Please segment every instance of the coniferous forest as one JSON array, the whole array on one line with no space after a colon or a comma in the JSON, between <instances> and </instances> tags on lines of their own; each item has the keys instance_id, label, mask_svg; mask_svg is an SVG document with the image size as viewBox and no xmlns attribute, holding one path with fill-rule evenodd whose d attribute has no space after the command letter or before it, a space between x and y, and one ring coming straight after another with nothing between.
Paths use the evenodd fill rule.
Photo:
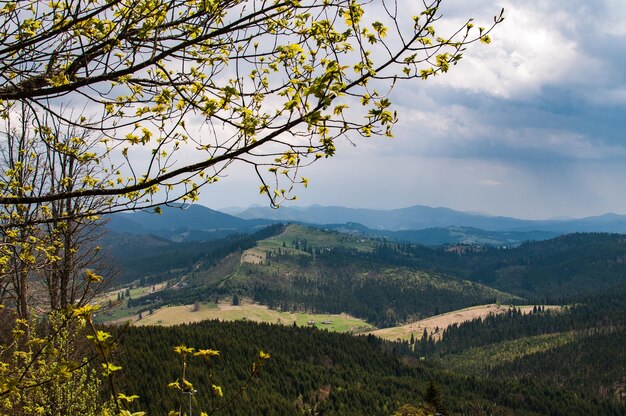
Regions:
<instances>
[{"instance_id":1,"label":"coniferous forest","mask_svg":"<svg viewBox=\"0 0 626 416\"><path fill-rule=\"evenodd\" d=\"M278 242L274 251L257 264L235 262L228 255L208 272L196 269L197 277L186 288L166 290L158 294L160 302L184 302L197 297L237 295L288 310L348 311L380 326L393 325L416 316L426 316L465 305L501 300L504 313L448 326L436 340L434 334L418 333L409 340L389 342L376 337L333 333L314 328L240 322L206 322L169 328L155 327L125 328L120 338L119 361L125 369L121 384L125 391L143 393L137 405L157 414L189 405L188 396L166 386L181 377L181 360L172 350L177 345L220 350L209 368L198 360L188 362L187 375L198 391L190 398L193 411L213 406L211 386L218 381L223 388L223 402L243 384L261 350L272 356L223 412L234 415L261 414L388 415L432 405L432 387L436 389L441 414L480 415L620 415L626 412L624 391L626 366L623 344L626 340L626 287L621 281L623 238L617 235L583 234L562 237L550 243L527 243L515 249L497 249L488 247L430 248L401 243L369 241L373 250L343 247L323 249L310 242L300 242L299 248ZM473 282L477 276L504 275L485 271L522 265L544 277L542 284L534 287L532 296L524 297L530 286L518 284L516 279L500 280L499 290ZM592 290L577 278L585 266L607 277ZM558 300L563 307L551 308L538 302L530 313L522 313L516 305L534 300ZM556 299L550 280L572 288ZM280 238L283 227L269 237Z\"/></svg>"},{"instance_id":2,"label":"coniferous forest","mask_svg":"<svg viewBox=\"0 0 626 416\"><path fill-rule=\"evenodd\" d=\"M325 415L390 415L405 404L418 406L424 403L428 382L433 380L440 388L444 405L450 414L537 415L622 415L626 410L626 406L592 391L601 376L573 389L567 389L578 380L570 377L571 384L554 382L541 368L550 357L538 363L533 359L510 364L529 371L537 367L538 375L528 371L523 377L510 377L508 368L493 369L486 375L457 372L429 356L422 358L406 344L390 343L371 336L358 337L312 329L240 322L233 323L205 322L205 323L168 328L155 327L129 328L121 339L119 360L125 368L122 384L127 392L142 392L138 405L153 414L161 414L187 404L187 397L167 388L167 382L180 378L181 364L171 346L180 344L220 350L220 355L211 369L214 378L209 379L209 371L199 361L188 366L188 376L197 389L192 405L195 410L206 407L211 396L210 385L218 381L223 387L225 396L235 391L246 376L260 349L272 355L245 391L224 413L235 415L290 415L310 412ZM583 358L581 348L594 346L593 341L575 344L575 353L547 367L567 378L567 374L558 370L564 361ZM622 344L614 343L608 347L618 354ZM623 376L624 362L615 374ZM499 372L508 374L500 377L493 375Z\"/></svg>"}]
</instances>

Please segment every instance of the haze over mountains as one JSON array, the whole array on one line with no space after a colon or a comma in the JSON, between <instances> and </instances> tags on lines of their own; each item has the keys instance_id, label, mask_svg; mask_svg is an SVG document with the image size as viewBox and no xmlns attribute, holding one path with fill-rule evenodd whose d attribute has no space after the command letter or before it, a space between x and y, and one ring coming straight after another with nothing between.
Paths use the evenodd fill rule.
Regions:
<instances>
[{"instance_id":1,"label":"haze over mountains","mask_svg":"<svg viewBox=\"0 0 626 416\"><path fill-rule=\"evenodd\" d=\"M626 216L613 214L575 219L543 220L528 220L463 212L441 207L435 208L419 205L399 209L381 210L350 208L335 206L283 207L276 209L265 207L250 207L233 216L199 205L193 205L183 209L165 206L161 215L145 212L114 214L107 227L115 232L135 234L152 234L174 241L200 241L218 238L237 233L252 233L272 223L299 223L321 226L347 233L386 238L399 241L430 245L463 243L468 244L515 245L524 241L549 239L562 234L577 232L593 232L626 233Z\"/></svg>"},{"instance_id":2,"label":"haze over mountains","mask_svg":"<svg viewBox=\"0 0 626 416\"><path fill-rule=\"evenodd\" d=\"M236 216L246 219L269 219L281 221L290 221L317 224L339 224L353 222L361 224L371 229L396 231L407 230L420 230L438 227L471 227L489 231L548 231L560 233L579 232L610 232L621 233L626 232L626 216L613 214L578 219L556 220L527 220L498 216L492 216L463 212L441 207L436 208L420 205L416 205L400 209L384 210L363 209L315 205L303 208L282 207L278 209L272 209L268 207L251 207L241 212Z\"/></svg>"}]
</instances>

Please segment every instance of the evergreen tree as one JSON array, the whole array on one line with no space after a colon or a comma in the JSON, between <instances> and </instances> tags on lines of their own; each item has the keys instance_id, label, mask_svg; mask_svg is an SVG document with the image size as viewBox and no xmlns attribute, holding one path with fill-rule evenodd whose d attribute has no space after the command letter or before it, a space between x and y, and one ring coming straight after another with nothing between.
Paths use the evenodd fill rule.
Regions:
<instances>
[{"instance_id":1,"label":"evergreen tree","mask_svg":"<svg viewBox=\"0 0 626 416\"><path fill-rule=\"evenodd\" d=\"M434 406L437 412L444 416L448 415L444 404L441 392L439 387L432 378L429 382L424 398L425 402Z\"/></svg>"}]
</instances>

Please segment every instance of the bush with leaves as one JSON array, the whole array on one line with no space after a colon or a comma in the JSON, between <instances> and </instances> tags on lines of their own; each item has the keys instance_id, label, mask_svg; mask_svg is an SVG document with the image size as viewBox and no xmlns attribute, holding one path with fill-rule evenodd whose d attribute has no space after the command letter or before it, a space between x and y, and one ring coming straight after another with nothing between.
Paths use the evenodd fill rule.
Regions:
<instances>
[{"instance_id":1,"label":"bush with leaves","mask_svg":"<svg viewBox=\"0 0 626 416\"><path fill-rule=\"evenodd\" d=\"M28 321L20 319L14 320L10 338L5 340L0 346L0 414L21 415L40 415L95 416L114 411L113 402L102 400L102 374L98 369L99 361L94 359L94 352L86 340L86 326L78 320L55 312L45 319Z\"/></svg>"}]
</instances>

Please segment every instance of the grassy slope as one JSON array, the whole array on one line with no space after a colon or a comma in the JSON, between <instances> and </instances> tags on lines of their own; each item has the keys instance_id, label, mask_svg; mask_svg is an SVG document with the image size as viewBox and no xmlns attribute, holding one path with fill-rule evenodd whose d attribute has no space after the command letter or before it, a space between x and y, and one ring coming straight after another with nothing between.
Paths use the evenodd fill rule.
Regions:
<instances>
[{"instance_id":1,"label":"grassy slope","mask_svg":"<svg viewBox=\"0 0 626 416\"><path fill-rule=\"evenodd\" d=\"M483 318L491 314L499 314L508 312L508 307L499 306L495 304L489 304L474 306L449 312L413 322L405 325L375 330L370 333L381 338L391 340L409 340L412 334L419 339L425 330L432 335L435 340L439 340L444 329L453 324L458 324L478 318ZM522 313L526 314L533 310L534 305L516 306ZM546 304L545 309L553 309L560 307Z\"/></svg>"},{"instance_id":2,"label":"grassy slope","mask_svg":"<svg viewBox=\"0 0 626 416\"><path fill-rule=\"evenodd\" d=\"M294 243L306 241L309 246L318 247L340 247L365 251L371 251L376 245L376 241L362 237L345 234L297 225L289 225L282 234L261 241L258 246L264 249L274 249L283 248L283 241L288 248L293 247Z\"/></svg>"},{"instance_id":3,"label":"grassy slope","mask_svg":"<svg viewBox=\"0 0 626 416\"><path fill-rule=\"evenodd\" d=\"M256 301L289 310L304 309L308 312L351 313L378 325L392 325L398 322L411 321L461 307L488 302L497 299L506 304L519 299L511 295L480 284L448 277L442 274L370 261L360 256L343 258L332 249L347 249L365 253L372 251L379 242L361 237L297 225L289 225L281 234L259 241L255 247L230 254L214 267L206 268L198 264L174 280L186 282L174 289L152 294L153 302L161 298L160 304L191 304L199 300L213 302L236 293L245 296L255 297ZM150 303L145 302L143 308L125 309L125 303L114 306L106 320L118 319L135 315L142 309L144 320ZM133 289L132 298L137 301L142 294ZM255 294L260 286L266 293ZM404 336L394 336L399 338L410 337L410 332Z\"/></svg>"},{"instance_id":4,"label":"grassy slope","mask_svg":"<svg viewBox=\"0 0 626 416\"><path fill-rule=\"evenodd\" d=\"M192 323L207 320L236 321L241 320L289 325L307 326L310 321L314 321L316 327L335 332L345 332L360 333L374 328L362 320L343 314L315 314L280 312L260 305L251 304L235 306L224 304L210 304L199 304L197 309L192 305L172 306L159 309L152 314L143 314L142 320L138 320L136 312L130 319L132 324L137 326L154 325L168 326L186 323ZM331 321L324 325L323 321ZM119 320L126 321L128 318Z\"/></svg>"},{"instance_id":5,"label":"grassy slope","mask_svg":"<svg viewBox=\"0 0 626 416\"><path fill-rule=\"evenodd\" d=\"M305 244L309 247L322 248L339 248L354 249L365 252L373 250L375 246L375 241L370 239L329 231L292 224L287 226L284 232L279 235L262 240L254 247L245 251L242 257L242 262L254 264L263 264L268 253L275 254L279 252L294 256L302 256L309 257L312 255L303 249Z\"/></svg>"}]
</instances>

